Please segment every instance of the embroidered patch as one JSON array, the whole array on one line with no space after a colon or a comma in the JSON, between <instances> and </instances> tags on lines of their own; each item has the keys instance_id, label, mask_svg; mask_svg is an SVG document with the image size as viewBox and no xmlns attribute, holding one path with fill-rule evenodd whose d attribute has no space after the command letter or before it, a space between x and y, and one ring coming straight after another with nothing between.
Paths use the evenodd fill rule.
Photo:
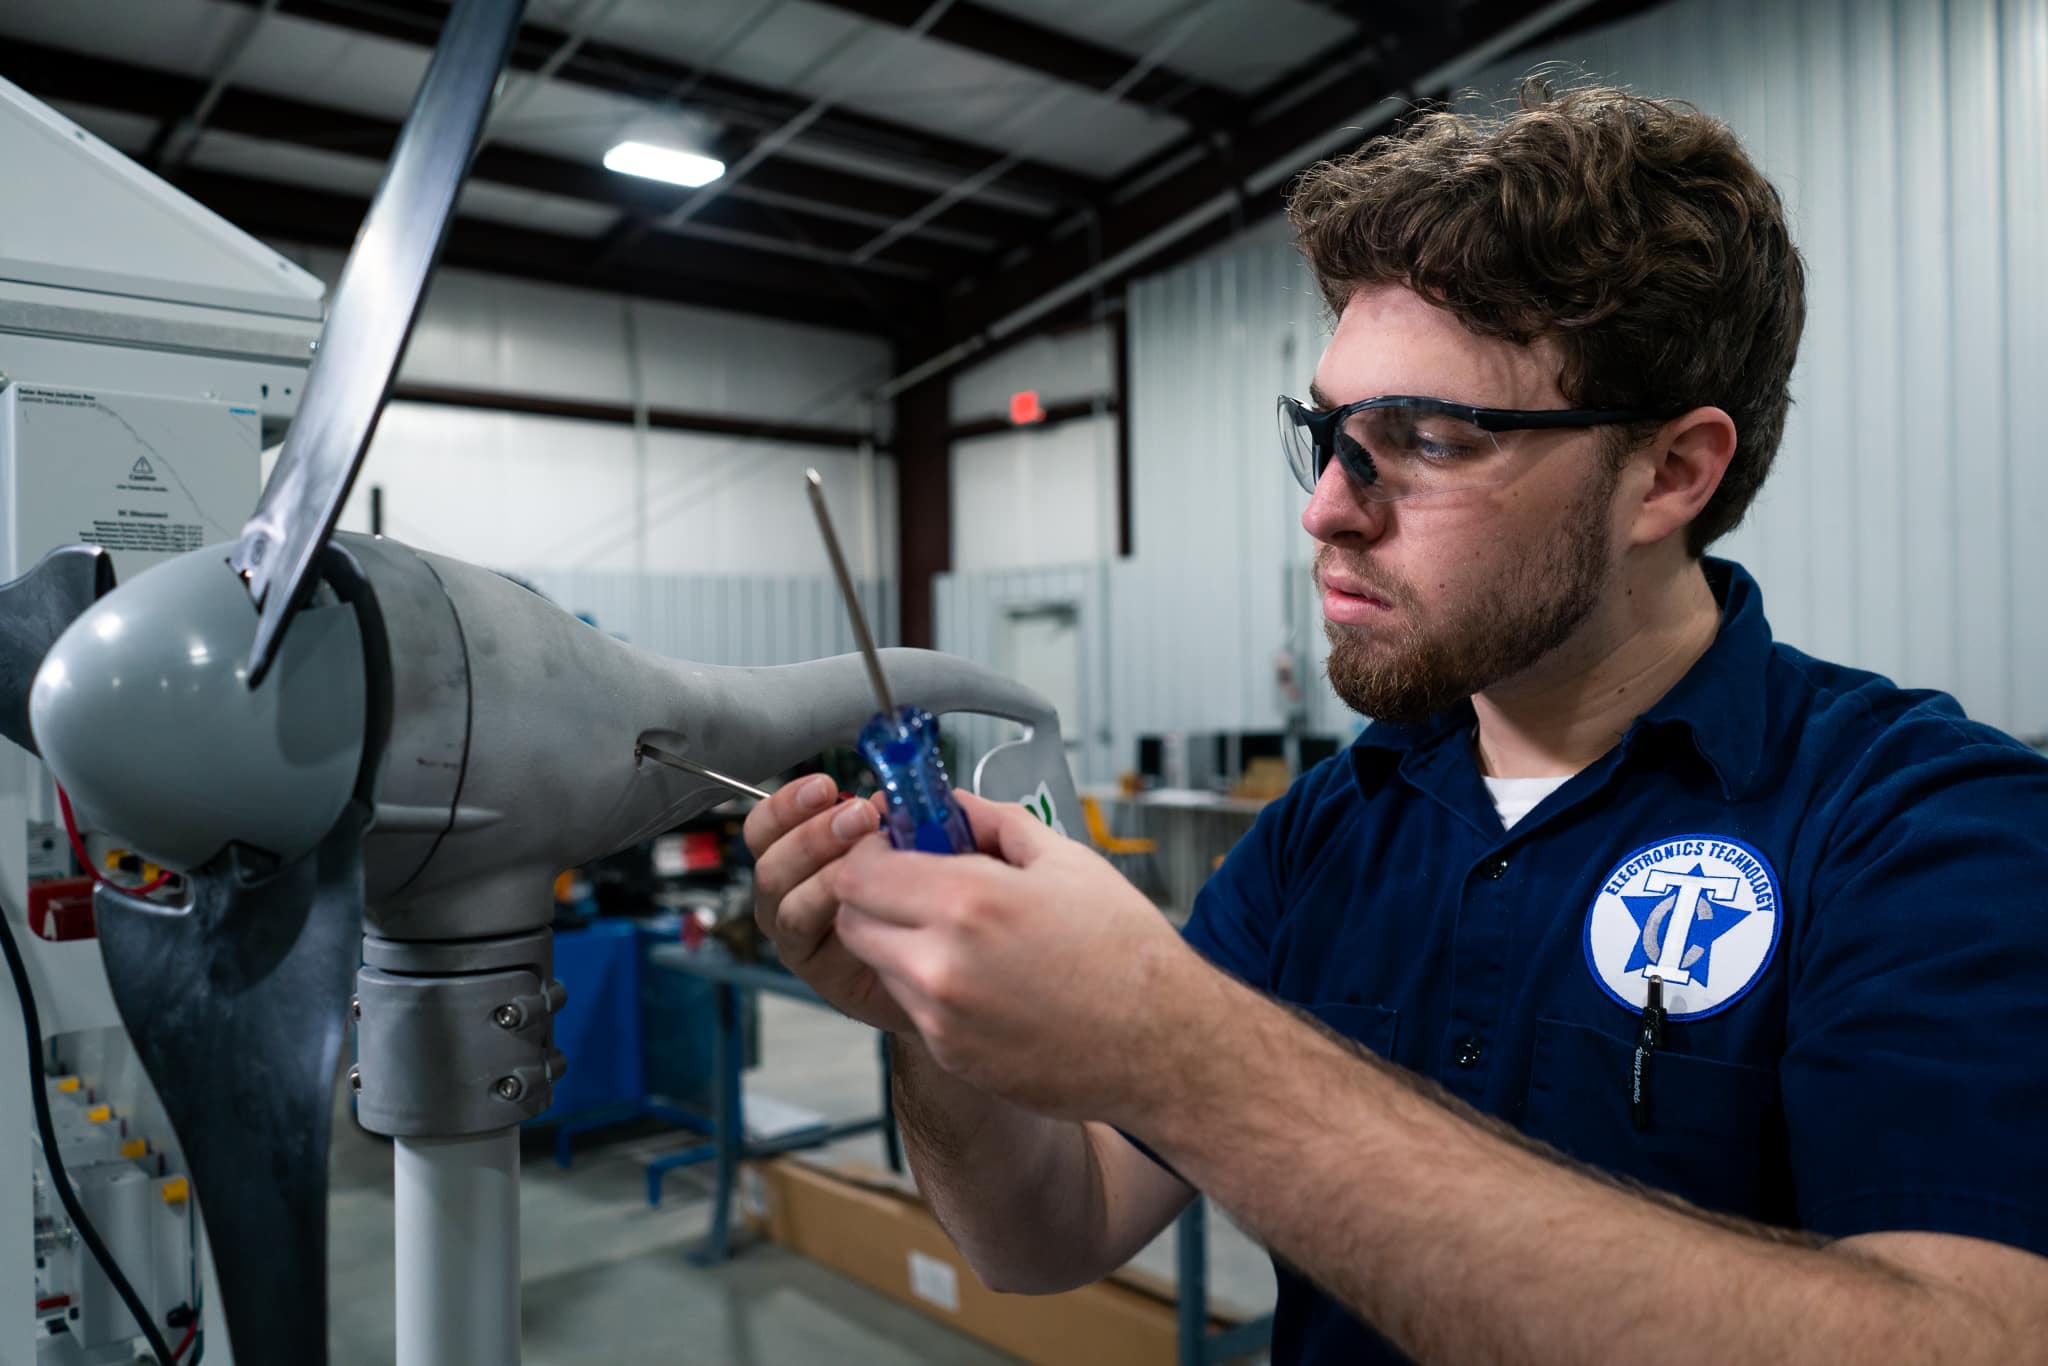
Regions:
<instances>
[{"instance_id":1,"label":"embroidered patch","mask_svg":"<svg viewBox=\"0 0 2048 1366\"><path fill-rule=\"evenodd\" d=\"M1754 847L1732 837L1702 834L1675 836L1641 846L1619 861L1604 879L1589 908L1584 929L1584 953L1593 978L1614 1001L1635 1012L1645 1008L1650 976L1662 978L1664 1005L1671 1021L1696 1019L1723 1011L1756 985L1776 950L1781 916L1779 880L1768 860Z\"/></svg>"}]
</instances>

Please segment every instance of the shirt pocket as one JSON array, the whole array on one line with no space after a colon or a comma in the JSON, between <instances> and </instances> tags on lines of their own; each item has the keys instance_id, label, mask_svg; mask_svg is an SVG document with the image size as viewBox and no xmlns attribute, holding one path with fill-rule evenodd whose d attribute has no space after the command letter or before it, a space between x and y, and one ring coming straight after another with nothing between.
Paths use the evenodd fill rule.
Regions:
<instances>
[{"instance_id":1,"label":"shirt pocket","mask_svg":"<svg viewBox=\"0 0 2048 1366\"><path fill-rule=\"evenodd\" d=\"M1783 1167L1784 1129L1777 1074L1771 1069L1660 1050L1649 1059L1649 1126L1635 1129L1630 1096L1635 1044L1594 1027L1556 1019L1539 1019L1522 1131L1592 1166L1674 1193L1702 1207L1754 1219L1788 1222L1782 1182L1773 1177Z\"/></svg>"},{"instance_id":2,"label":"shirt pocket","mask_svg":"<svg viewBox=\"0 0 2048 1366\"><path fill-rule=\"evenodd\" d=\"M1332 1031L1360 1045L1383 1060L1392 1060L1398 1012L1388 1007L1347 1002L1310 1003L1301 1007Z\"/></svg>"}]
</instances>

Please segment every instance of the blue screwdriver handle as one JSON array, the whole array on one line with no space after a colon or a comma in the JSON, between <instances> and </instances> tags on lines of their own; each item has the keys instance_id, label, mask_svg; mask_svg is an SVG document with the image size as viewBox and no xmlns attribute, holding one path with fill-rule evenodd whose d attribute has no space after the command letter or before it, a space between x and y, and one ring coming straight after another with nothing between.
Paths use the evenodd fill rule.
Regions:
<instances>
[{"instance_id":1,"label":"blue screwdriver handle","mask_svg":"<svg viewBox=\"0 0 2048 1366\"><path fill-rule=\"evenodd\" d=\"M940 854L974 852L977 846L965 814L952 792L938 745L938 722L930 712L904 705L893 719L880 711L865 725L855 744L887 795L888 813L883 824L893 847Z\"/></svg>"}]
</instances>

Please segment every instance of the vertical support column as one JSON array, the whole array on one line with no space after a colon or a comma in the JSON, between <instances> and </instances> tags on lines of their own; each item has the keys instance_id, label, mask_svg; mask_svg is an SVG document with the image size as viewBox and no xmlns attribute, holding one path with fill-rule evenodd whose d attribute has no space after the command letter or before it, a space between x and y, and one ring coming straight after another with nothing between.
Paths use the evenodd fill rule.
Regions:
<instances>
[{"instance_id":1,"label":"vertical support column","mask_svg":"<svg viewBox=\"0 0 2048 1366\"><path fill-rule=\"evenodd\" d=\"M545 928L485 939L404 941L365 935L357 980L358 1062L350 1070L359 1123L368 1131L393 1136L397 1366L516 1366L520 1358L519 1125L545 1111L567 1062L553 1046L552 1020L567 996L552 976L552 933Z\"/></svg>"},{"instance_id":2,"label":"vertical support column","mask_svg":"<svg viewBox=\"0 0 2048 1366\"><path fill-rule=\"evenodd\" d=\"M1131 399L1129 376L1129 338L1127 309L1118 309L1110 319L1113 366L1113 391L1116 403L1116 470L1115 493L1117 508L1117 557L1127 559L1133 555Z\"/></svg>"},{"instance_id":3,"label":"vertical support column","mask_svg":"<svg viewBox=\"0 0 2048 1366\"><path fill-rule=\"evenodd\" d=\"M396 1366L515 1366L520 1357L519 1156L517 1128L458 1138L400 1137L394 1140L394 1191L396 1247Z\"/></svg>"},{"instance_id":4,"label":"vertical support column","mask_svg":"<svg viewBox=\"0 0 2048 1366\"><path fill-rule=\"evenodd\" d=\"M746 1054L741 994L733 984L722 981L715 984L716 1031L714 1038L714 1137L715 1181L711 1226L702 1247L687 1259L694 1265L711 1266L724 1261L730 1254L731 1206L737 1190L739 1161L745 1144L743 1077Z\"/></svg>"},{"instance_id":5,"label":"vertical support column","mask_svg":"<svg viewBox=\"0 0 2048 1366\"><path fill-rule=\"evenodd\" d=\"M892 1040L887 1032L878 1030L876 1034L880 1067L882 1136L887 1166L893 1172L900 1174L905 1170L898 1126L894 1095L894 1061Z\"/></svg>"},{"instance_id":6,"label":"vertical support column","mask_svg":"<svg viewBox=\"0 0 2048 1366\"><path fill-rule=\"evenodd\" d=\"M902 645L931 649L935 643L932 597L932 577L950 569L951 529L950 448L948 438L950 381L943 377L922 382L896 396L894 446L897 463L897 522L900 545L899 614Z\"/></svg>"}]
</instances>

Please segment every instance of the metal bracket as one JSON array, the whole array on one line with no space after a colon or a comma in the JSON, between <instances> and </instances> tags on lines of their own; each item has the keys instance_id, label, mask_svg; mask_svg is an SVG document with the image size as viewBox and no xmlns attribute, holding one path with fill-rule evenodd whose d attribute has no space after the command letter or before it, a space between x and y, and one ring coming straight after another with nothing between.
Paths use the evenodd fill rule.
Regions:
<instances>
[{"instance_id":1,"label":"metal bracket","mask_svg":"<svg viewBox=\"0 0 2048 1366\"><path fill-rule=\"evenodd\" d=\"M358 1032L358 1061L350 1075L360 1125L373 1133L406 1137L456 1137L508 1129L542 1113L552 1103L552 1082L566 1071L566 1058L552 1046L552 1020L567 998L563 985L550 979L550 965L530 960L550 957L545 935L523 935L504 940L437 946L424 962L416 947L367 936L354 1009ZM444 961L457 946L466 962Z\"/></svg>"}]
</instances>

